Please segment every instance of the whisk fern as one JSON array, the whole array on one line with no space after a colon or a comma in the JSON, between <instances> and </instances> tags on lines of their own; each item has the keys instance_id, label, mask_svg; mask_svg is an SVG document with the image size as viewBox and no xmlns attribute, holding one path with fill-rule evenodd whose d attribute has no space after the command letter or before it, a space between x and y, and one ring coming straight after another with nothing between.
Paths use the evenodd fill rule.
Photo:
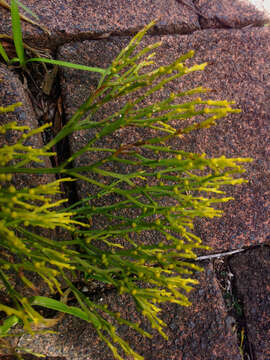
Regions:
<instances>
[{"instance_id":1,"label":"whisk fern","mask_svg":"<svg viewBox=\"0 0 270 360\"><path fill-rule=\"evenodd\" d=\"M143 36L154 23L152 22L136 35L114 60L110 66L102 71L98 86L55 137L40 150L26 145L24 140L48 128L48 124L38 129L31 130L25 126L18 126L15 122L0 126L0 134L15 131L21 134L15 144L0 146L0 282L10 300L9 304L0 303L0 310L7 314L0 329L0 340L8 335L8 330L19 321L24 325L24 330L32 334L37 326L52 324L37 311L36 305L73 315L91 323L99 335L108 345L116 359L123 359L119 347L135 359L143 359L117 333L116 324L125 324L148 337L152 335L111 309L105 304L96 303L79 290L74 282L74 274L83 273L86 284L95 281L110 284L118 293L133 298L137 309L165 339L164 324L159 315L161 302L170 302L185 306L190 305L187 294L197 282L191 274L201 268L192 261L196 258L195 249L207 249L194 232L194 219L198 217L211 218L222 215L222 211L216 209L215 204L232 200L224 193L224 186L240 184L246 181L233 175L243 172L242 164L250 159L238 158L230 159L225 157L209 158L204 154L191 153L167 145L171 138L184 136L192 131L209 127L230 113L238 113L231 102L224 100L203 100L197 95L211 91L202 87L171 94L155 103L143 106L143 100L164 87L170 82L194 71L203 71L207 63L187 67L186 62L195 53L191 51L165 66L155 68L153 51L160 43L148 46L135 52ZM58 167L48 169L44 164L44 158L53 155L52 148L64 138L78 131L91 131L91 137L86 145L76 151ZM83 199L65 208L61 206L65 200L55 200L61 182L74 180L88 182L95 190ZM149 129L144 138L115 147L103 147L101 141L113 135L116 131L128 127ZM42 185L17 189L12 180L14 174L58 173L61 179ZM31 280L30 273L36 273L52 293L59 292L59 301L39 295L38 290ZM123 106L118 110L98 119L94 116L105 103L112 103L119 98L123 99ZM41 234L40 228L55 230L59 226L72 234L71 240L63 240ZM14 273L33 292L32 296L26 297L19 293L11 280ZM79 167L69 165L87 152L99 153L99 159L95 161L88 157L89 163ZM145 235L150 232L158 233L155 243L146 242ZM14 110L15 105L0 108L1 113ZM76 306L69 305L70 294L78 301ZM102 226L96 226L96 218L103 218ZM186 124L185 119L195 120ZM69 289L68 294L64 294L65 288Z\"/></svg>"}]
</instances>

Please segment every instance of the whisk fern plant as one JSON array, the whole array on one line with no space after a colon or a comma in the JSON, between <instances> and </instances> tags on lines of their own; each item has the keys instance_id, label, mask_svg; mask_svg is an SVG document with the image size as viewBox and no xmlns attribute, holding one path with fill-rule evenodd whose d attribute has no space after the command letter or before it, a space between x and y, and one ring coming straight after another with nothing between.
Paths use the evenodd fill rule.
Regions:
<instances>
[{"instance_id":1,"label":"whisk fern plant","mask_svg":"<svg viewBox=\"0 0 270 360\"><path fill-rule=\"evenodd\" d=\"M160 43L148 46L136 52L143 36L154 23L152 22L136 35L120 53L108 68L102 70L97 88L80 107L55 137L40 150L24 145L26 138L43 131L48 125L34 130L12 123L0 126L0 134L15 131L21 134L16 144L0 146L0 275L1 285L11 301L6 304L0 302L0 311L5 314L0 331L0 341L7 337L11 327L20 322L26 331L33 334L37 328L54 325L53 319L45 319L37 309L36 305L72 315L91 323L99 335L108 345L116 359L123 359L122 351L135 359L143 359L117 333L116 324L125 324L148 337L153 336L137 323L133 323L105 305L94 301L77 288L74 279L78 272L83 274L86 282L96 281L109 284L121 294L132 297L138 310L162 336L167 337L162 328L166 326L159 316L161 302L170 302L185 306L189 305L187 294L196 282L192 277L193 270L201 270L192 260L196 258L194 250L206 248L193 231L194 218L221 216L222 212L215 208L215 204L232 200L224 194L223 186L239 184L245 182L234 175L244 171L240 164L251 159L221 157L209 158L204 154L190 153L167 145L169 140L198 129L208 128L225 115L241 111L232 107L233 102L208 100L202 100L199 96L190 101L191 96L210 91L202 87L171 94L167 97L150 105L143 105L144 100L173 80L195 71L201 71L206 67L206 63L189 67L184 62L193 55L193 50L165 66L154 68L154 50ZM90 130L92 135L87 144L75 152L59 166L51 168L36 165L52 154L52 148L64 138L76 132ZM60 182L76 180L87 182L95 189L83 199L65 208L61 207L63 200L54 200L54 195L58 194ZM113 147L104 147L105 140L118 130L129 127L147 128L144 139ZM18 190L12 183L13 174L57 174L62 178L47 184ZM31 273L37 273L53 294L58 293L59 299L40 296L30 277ZM63 228L72 234L72 240L62 240L40 234L40 229L54 229ZM122 98L123 106L116 111L97 119L95 115L106 103L111 103ZM17 291L10 278L15 274L34 293L27 297ZM75 160L85 153L99 153L99 159L79 167L74 166ZM159 234L155 243L145 240L145 233L154 232ZM69 299L72 293L78 304L70 306ZM13 111L13 107L0 108L0 112ZM103 218L102 226L97 226L97 219ZM194 118L194 122L186 124L185 120ZM185 96L189 96L188 102L183 101Z\"/></svg>"}]
</instances>

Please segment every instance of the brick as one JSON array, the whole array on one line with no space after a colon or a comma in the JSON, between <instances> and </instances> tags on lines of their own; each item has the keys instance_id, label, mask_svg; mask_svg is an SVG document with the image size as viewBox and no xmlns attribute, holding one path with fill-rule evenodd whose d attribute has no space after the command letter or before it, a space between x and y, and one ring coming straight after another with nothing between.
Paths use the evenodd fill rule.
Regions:
<instances>
[{"instance_id":1,"label":"brick","mask_svg":"<svg viewBox=\"0 0 270 360\"><path fill-rule=\"evenodd\" d=\"M19 126L29 126L30 129L34 129L39 127L30 99L18 76L13 72L9 70L6 66L2 65L0 67L0 95L1 101L0 106L6 106L19 102L23 104L12 112L0 114L0 123L3 124L16 121ZM17 189L21 189L25 187L33 187L52 182L56 180L54 174L14 174L12 178L12 183ZM62 229L48 230L50 229L38 229L38 234L47 237L56 239L61 238L70 239L69 235L66 230ZM15 131L10 131L3 135L0 135L0 146L6 145L13 145L18 139L20 134ZM31 274L27 274L29 277L41 292L40 295L49 294L49 290L46 284L41 282L41 278L38 274L32 273ZM27 139L24 144L36 148L42 148L44 145L42 135L44 134L39 133ZM24 296L32 296L34 292L23 283L18 278L14 280L18 291L21 291ZM51 167L50 158L44 158L44 163L34 163L28 164L25 166L34 167ZM61 199L61 196L55 195L54 199L57 201Z\"/></svg>"},{"instance_id":2,"label":"brick","mask_svg":"<svg viewBox=\"0 0 270 360\"><path fill-rule=\"evenodd\" d=\"M0 65L0 88L1 102L0 106L7 106L17 102L21 102L23 106L16 108L14 112L0 114L0 123L3 124L16 121L19 126L29 126L31 130L39 127L39 125L36 117L29 97L18 76L13 72L8 69L5 65ZM15 175L16 182L16 186L21 187L28 185L35 185L44 184L55 179L53 175L23 174L19 175ZM11 145L17 141L19 134L15 132L11 132L0 136L0 142L1 144L5 143ZM44 145L43 142L42 134L38 134L28 139L25 144L36 148L40 148ZM51 165L49 158L45 158L43 166L50 167Z\"/></svg>"},{"instance_id":3,"label":"brick","mask_svg":"<svg viewBox=\"0 0 270 360\"><path fill-rule=\"evenodd\" d=\"M200 18L200 24L203 29L208 28L241 28L247 26L260 26L269 22L270 16L270 10L269 5L265 4L264 0L239 0L235 1L227 0L214 0L210 1L206 0L195 0L194 5Z\"/></svg>"},{"instance_id":4,"label":"brick","mask_svg":"<svg viewBox=\"0 0 270 360\"><path fill-rule=\"evenodd\" d=\"M40 17L39 23L47 27L51 33L50 37L38 28L27 23L23 22L23 34L26 39L31 39L31 43L39 47L44 46L52 47L60 43L73 39L99 36L103 34L128 34L136 32L152 20L160 18L155 30L157 32L169 32L188 33L199 29L198 16L189 8L181 4L174 0L155 0L157 1L145 0L131 1L113 0L108 2L101 0L90 1L86 0L76 2L60 0L56 2L41 0L25 0L24 4ZM11 32L10 15L8 10L0 8L0 32L10 34Z\"/></svg>"},{"instance_id":5,"label":"brick","mask_svg":"<svg viewBox=\"0 0 270 360\"><path fill-rule=\"evenodd\" d=\"M212 265L207 263L204 268L204 272L195 274L200 283L189 295L193 305L189 307L181 307L174 304L163 304L161 317L168 325L165 331L169 338L168 342L158 334L153 332L153 338L149 340L131 330L126 326L119 326L118 334L131 344L132 348L148 360L241 360L235 334L227 321L228 316L225 307L214 273ZM64 356L68 360L110 360L114 358L104 343L100 341L91 325L77 319L66 316L61 324L56 327L57 334L47 334L33 339L25 335L21 340L20 346L29 347L36 352L44 352L48 355ZM135 321L142 320L135 310L133 301L125 295L121 296L114 293L108 293L94 300L106 302L111 310L120 312L122 317ZM141 326L146 330L152 332L148 324L143 320ZM124 355L124 359L128 358Z\"/></svg>"},{"instance_id":6,"label":"brick","mask_svg":"<svg viewBox=\"0 0 270 360\"><path fill-rule=\"evenodd\" d=\"M212 157L224 155L228 157L250 157L254 159L253 163L244 165L247 170L244 175L249 184L227 188L228 195L233 196L236 200L219 206L224 212L224 216L210 221L200 220L197 224L197 231L205 243L211 246L214 251L223 251L261 243L270 235L269 178L270 166L268 161L270 148L268 116L269 110L268 92L270 72L269 51L269 28L252 28L243 30L206 30L187 35L170 35L145 37L142 46L162 40L163 44L156 52L156 60L159 65L170 63L178 56L191 49L195 49L195 57L188 62L189 66L196 63L209 62L208 66L204 72L198 72L185 76L171 84L169 88L149 99L148 103L168 96L169 90L174 92L202 85L215 91L206 97L214 99L236 100L236 107L243 111L239 114L233 114L220 121L215 127L194 132L183 139L174 141L172 145L179 149L196 152L203 152ZM78 62L94 66L106 67L128 42L128 38L115 38L115 39L73 43L61 47L59 57L69 61ZM66 114L68 118L96 86L98 79L96 75L64 68L62 72L62 87ZM118 146L123 142L129 142L147 135L144 130L126 129L118 131L110 140L110 146ZM86 144L93 134L89 132L77 132L70 139L72 151L76 151L81 146ZM120 102L103 108L100 117L120 107ZM88 185L81 184L78 189L80 197L92 191ZM80 166L89 162L89 153L75 163ZM95 154L91 154L91 160L95 160Z\"/></svg>"}]
</instances>

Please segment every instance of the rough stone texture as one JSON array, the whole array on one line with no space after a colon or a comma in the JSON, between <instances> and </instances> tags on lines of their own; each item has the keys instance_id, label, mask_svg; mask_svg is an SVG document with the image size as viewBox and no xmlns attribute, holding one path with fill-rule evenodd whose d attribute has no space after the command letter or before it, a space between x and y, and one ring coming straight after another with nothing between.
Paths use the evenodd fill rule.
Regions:
<instances>
[{"instance_id":1,"label":"rough stone texture","mask_svg":"<svg viewBox=\"0 0 270 360\"><path fill-rule=\"evenodd\" d=\"M51 38L46 37L39 29L28 24L23 25L24 36L32 39L34 45L54 47L70 39L81 39L101 36L105 34L125 34L133 32L161 13L162 17L154 33L188 33L201 28L230 28L230 31L200 31L188 36L161 36L164 44L157 53L158 63L167 63L180 54L192 48L196 50L196 57L188 63L209 61L208 69L203 73L188 76L170 87L171 92L200 85L215 89L212 99L235 99L237 107L242 107L242 113L228 117L215 128L194 133L172 144L190 151L205 151L208 155L251 156L256 160L247 167L249 184L230 191L237 201L224 205L225 217L215 221L198 223L197 229L204 242L212 246L214 251L226 250L270 241L269 164L269 98L270 92L269 29L245 29L237 32L231 29L269 22L269 15L257 11L245 1L216 0L139 1L135 2L115 1L82 1L78 3L60 1L56 3L32 0L23 3L35 11L52 33ZM211 265L206 265L206 272L198 276L200 283L190 297L193 304L191 308L182 308L172 305L165 305L162 317L168 324L169 342L155 334L151 341L142 338L125 327L120 327L119 331L147 360L201 360L242 359L237 346L235 335L230 327L231 319L227 314ZM237 292L244 305L248 339L255 359L262 360L270 359L269 344L269 248L261 248L232 258L230 264L235 275ZM68 317L57 326L58 334L38 337L34 340L25 336L19 344L53 356L64 356L68 360L111 360L112 356L105 344L98 339L92 327L77 319ZM59 55L67 60L102 67L106 66L127 42L126 38L68 44L60 50ZM65 70L62 74L62 87L65 98L65 112L68 117L97 84L97 78L87 73ZM31 124L37 124L18 78L1 67L0 72L1 79L17 79L8 91L12 101L18 101L13 91L19 94L19 100L25 99L23 112L17 111L15 118L23 121L31 118ZM140 321L130 300L126 297L119 297L113 292L102 297L113 309L122 311L122 315ZM113 140L115 145L125 141L133 141L143 134L135 130L119 132ZM9 12L0 7L0 33L10 33ZM72 150L87 142L87 135L78 132L71 140ZM160 37L148 37L143 43L159 41ZM89 189L81 187L79 191L80 195L86 194ZM153 99L168 94L166 91ZM0 82L0 91L4 88Z\"/></svg>"},{"instance_id":2,"label":"rough stone texture","mask_svg":"<svg viewBox=\"0 0 270 360\"><path fill-rule=\"evenodd\" d=\"M22 106L16 108L14 112L0 114L0 123L2 124L16 121L19 126L28 126L32 129L37 128L39 125L34 113L29 97L22 84L19 78L15 73L10 71L5 65L0 65L0 88L1 102L0 106L7 106L21 101ZM53 175L44 175L28 174L26 175L22 174L18 176L13 176L16 180L16 186L21 187L31 184L32 186L46 183L55 179ZM13 131L0 137L0 142L1 144L5 143L11 145L17 141L19 134ZM28 139L25 144L35 148L39 148L43 146L42 134L38 134ZM50 167L51 165L49 159L45 159L45 166Z\"/></svg>"},{"instance_id":3,"label":"rough stone texture","mask_svg":"<svg viewBox=\"0 0 270 360\"><path fill-rule=\"evenodd\" d=\"M163 305L162 319L169 325L165 331L169 338L168 342L155 332L151 340L144 338L125 326L120 326L119 334L132 345L133 349L143 355L146 360L222 360L241 360L235 336L228 322L223 299L214 275L212 264L205 265L205 272L195 274L201 283L190 294L190 299L194 305L186 308L170 304ZM107 347L98 338L92 327L84 322L70 317L65 317L64 321L54 329L60 333L53 335L46 335L32 339L25 336L20 342L20 346L28 346L38 352L45 352L49 355L65 356L67 360L112 360L113 357ZM98 300L108 303L109 307L116 311L120 311L122 316L135 321L140 321L140 317L136 314L133 303L129 298L112 293ZM144 321L141 326L150 331L149 325Z\"/></svg>"},{"instance_id":4,"label":"rough stone texture","mask_svg":"<svg viewBox=\"0 0 270 360\"><path fill-rule=\"evenodd\" d=\"M264 5L264 0L221 0L195 0L194 5L199 16L200 26L203 28L240 28L251 25L252 26L259 26L269 22L270 17L269 6L268 11Z\"/></svg>"},{"instance_id":5,"label":"rough stone texture","mask_svg":"<svg viewBox=\"0 0 270 360\"><path fill-rule=\"evenodd\" d=\"M29 126L31 130L37 128L39 125L34 113L29 97L22 84L19 78L15 73L10 71L6 66L2 65L0 67L0 97L1 101L0 106L7 106L19 102L23 104L12 112L0 114L0 124L3 124L16 121L18 125L25 126ZM45 174L41 175L37 174L14 174L12 180L13 184L17 189L21 189L25 187L33 187L55 181L55 176L52 174ZM69 236L64 229L57 229L53 230L45 229L39 230L39 234L57 239L59 237L68 239ZM20 135L17 131L10 131L3 135L0 135L0 147L4 144L13 145L18 139ZM36 148L41 148L43 144L42 134L37 134L27 139L24 144ZM41 292L40 294L49 294L49 288L42 283L43 287L41 286L41 278L36 274L29 274L33 282ZM32 296L33 294L31 288L26 287L24 283L16 279L16 286L17 290L23 292L24 296ZM28 164L29 167L51 167L51 163L48 157L46 157L43 163L36 163ZM61 197L58 195L55 196L55 201L59 200Z\"/></svg>"},{"instance_id":6,"label":"rough stone texture","mask_svg":"<svg viewBox=\"0 0 270 360\"><path fill-rule=\"evenodd\" d=\"M39 125L34 113L29 97L22 84L19 78L15 73L10 71L5 65L0 65L0 97L1 101L0 106L7 106L19 102L23 104L12 112L0 114L0 124L16 121L18 125L25 126L29 126L31 130L37 128ZM55 176L52 174L44 175L34 174L15 174L12 179L14 186L18 189L26 187L33 187L55 181ZM27 273L27 277L31 280L38 290L40 295L49 296L50 292L49 288L43 281L37 273ZM46 236L52 239L70 239L70 236L65 229L58 229L53 230L45 229L39 229L39 235ZM11 282L18 292L27 297L34 296L33 291L29 288L17 277L11 276ZM15 131L0 134L0 147L4 144L13 145L18 139L20 134ZM31 146L35 148L41 148L43 144L42 134L37 134L26 140L25 145ZM45 158L43 163L34 163L30 166L47 167L51 167L50 159ZM5 303L6 294L0 289L0 302ZM35 359L29 355L24 357L26 359ZM55 202L62 197L55 195ZM62 279L58 280L65 286ZM13 359L4 356L3 359ZM14 338L14 345L18 339ZM62 360L62 358L55 358L55 360ZM1 354L0 359L2 360Z\"/></svg>"},{"instance_id":7,"label":"rough stone texture","mask_svg":"<svg viewBox=\"0 0 270 360\"><path fill-rule=\"evenodd\" d=\"M22 106L19 107L13 112L1 114L1 124L10 122L17 121L18 125L25 125L31 127L31 128L38 127L38 124L33 111L30 100L18 76L13 72L8 69L5 65L1 64L0 69L0 80L1 102L1 106L6 106L18 102L22 102ZM34 136L32 146L40 146L43 144L42 140L40 136ZM16 141L16 135L12 135L15 137L7 137L6 142L11 144Z\"/></svg>"},{"instance_id":8,"label":"rough stone texture","mask_svg":"<svg viewBox=\"0 0 270 360\"><path fill-rule=\"evenodd\" d=\"M117 0L106 1L100 0L64 1L28 0L23 3L37 14L40 19L39 23L47 27L51 33L51 39L37 27L24 22L23 25L23 31L24 37L29 38L38 46L42 44L50 47L58 43L74 38L80 38L104 34L124 34L136 32L152 20L156 19L160 19L155 29L156 32L183 33L188 33L199 29L198 17L192 9L179 3L175 0L158 0L154 1L150 0L127 1ZM0 8L0 33L10 33L11 29L10 22L10 16L8 10ZM192 0L186 0L191 4Z\"/></svg>"},{"instance_id":9,"label":"rough stone texture","mask_svg":"<svg viewBox=\"0 0 270 360\"><path fill-rule=\"evenodd\" d=\"M265 360L270 359L270 280L270 246L265 246L254 249L248 251L235 257L232 257L229 263L235 279L235 286L237 294L237 297L243 305L244 316L246 323L247 336L251 351L254 359L259 360Z\"/></svg>"},{"instance_id":10,"label":"rough stone texture","mask_svg":"<svg viewBox=\"0 0 270 360\"><path fill-rule=\"evenodd\" d=\"M209 156L252 157L255 162L245 165L248 183L228 190L229 195L234 196L236 200L221 206L226 211L222 219L198 222L197 230L204 241L216 251L232 249L264 242L270 235L270 208L268 199L270 194L269 137L269 123L268 119L269 107L270 62L268 54L270 45L268 28L253 28L242 30L206 30L187 35L145 37L143 45L162 40L164 44L156 51L158 64L167 64L190 49L195 49L195 56L187 64L201 63L207 61L209 65L204 72L199 72L188 75L173 83L162 94L158 94L148 101L156 100L172 91L177 91L202 85L215 90L209 97L216 99L236 100L236 107L242 108L242 113L231 115L219 122L217 126L204 130L194 132L183 139L174 141L173 145L177 148L182 148L189 151L204 152ZM71 43L60 48L59 57L76 62L79 58L82 63L94 66L107 67L116 55L128 42L127 38L116 38L111 40L87 41L80 43ZM62 78L62 86L66 114L68 118L97 85L97 76L65 69ZM117 146L123 142L134 141L145 134L133 129L131 130L120 130L111 141L110 146ZM85 143L94 134L80 132L71 137L71 144L73 152ZM89 187L82 185L79 190L81 195L89 192ZM110 105L101 115L120 106L121 104ZM86 157L78 161L77 165L85 164Z\"/></svg>"}]
</instances>

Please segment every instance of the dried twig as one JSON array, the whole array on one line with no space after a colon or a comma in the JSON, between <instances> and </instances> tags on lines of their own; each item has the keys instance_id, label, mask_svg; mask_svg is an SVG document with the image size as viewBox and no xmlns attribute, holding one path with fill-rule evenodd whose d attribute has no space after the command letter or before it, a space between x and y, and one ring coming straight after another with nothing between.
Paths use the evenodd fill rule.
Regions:
<instances>
[{"instance_id":1,"label":"dried twig","mask_svg":"<svg viewBox=\"0 0 270 360\"><path fill-rule=\"evenodd\" d=\"M237 253L243 252L246 249L239 249L235 250L227 252L220 253L216 254L212 254L204 256L200 256L195 259L195 261L199 261L206 260L214 258L218 258L227 256Z\"/></svg>"}]
</instances>

